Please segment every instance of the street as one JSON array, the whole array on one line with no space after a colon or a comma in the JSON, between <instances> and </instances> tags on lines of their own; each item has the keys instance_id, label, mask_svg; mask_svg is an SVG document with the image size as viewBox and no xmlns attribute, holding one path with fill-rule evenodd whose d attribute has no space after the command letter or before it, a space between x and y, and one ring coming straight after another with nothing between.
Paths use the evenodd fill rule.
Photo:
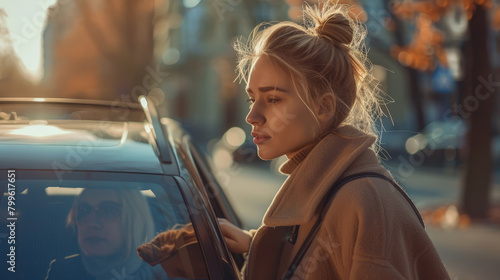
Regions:
<instances>
[{"instance_id":1,"label":"street","mask_svg":"<svg viewBox=\"0 0 500 280\"><path fill-rule=\"evenodd\" d=\"M449 228L445 229L427 224L427 231L442 259L452 280L494 280L499 279L500 271L500 228L489 225L471 225L465 228ZM248 165L243 165L227 172L228 179L223 187L247 229L258 227L266 210L286 176L275 174L267 169ZM401 183L419 209L422 210L458 202L460 191L460 177L452 172L440 173L429 170L416 170L409 176L402 178L396 173L396 167L386 166ZM492 201L500 202L500 185L497 180L492 193Z\"/></svg>"}]
</instances>

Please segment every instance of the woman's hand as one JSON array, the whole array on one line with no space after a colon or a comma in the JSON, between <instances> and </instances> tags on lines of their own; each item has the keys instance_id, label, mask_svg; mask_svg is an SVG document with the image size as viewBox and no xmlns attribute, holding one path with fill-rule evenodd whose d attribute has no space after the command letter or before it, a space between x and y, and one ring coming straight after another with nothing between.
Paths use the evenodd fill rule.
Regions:
<instances>
[{"instance_id":1,"label":"woman's hand","mask_svg":"<svg viewBox=\"0 0 500 280\"><path fill-rule=\"evenodd\" d=\"M225 219L221 218L218 218L221 230L230 251L237 254L240 254L248 252L252 238L250 232L241 229L237 227Z\"/></svg>"}]
</instances>

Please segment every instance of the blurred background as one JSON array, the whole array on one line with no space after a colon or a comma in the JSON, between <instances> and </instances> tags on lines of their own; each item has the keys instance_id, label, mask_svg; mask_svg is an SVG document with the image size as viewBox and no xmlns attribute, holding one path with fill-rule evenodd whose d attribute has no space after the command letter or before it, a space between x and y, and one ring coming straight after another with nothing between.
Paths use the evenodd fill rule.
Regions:
<instances>
[{"instance_id":1,"label":"blurred background","mask_svg":"<svg viewBox=\"0 0 500 280\"><path fill-rule=\"evenodd\" d=\"M250 127L244 122L248 108L244 86L235 81L236 54L232 47L236 39L246 39L254 26L261 22L288 20L300 22L302 5L320 2L313 0L35 0L12 1L0 0L0 97L63 97L135 102L140 95L147 95L156 103L162 115L177 119L194 135L200 145L214 159L216 174L248 228L256 228L278 188L286 178L277 171L284 158L263 162L256 155L256 149L249 137ZM355 0L338 2L351 5L352 15L366 26L368 56L373 64L373 73L380 81L381 88L386 92L387 116L380 121L383 163L401 183L416 203L427 221L429 234L435 243L453 279L498 279L500 274L500 100L500 0L433 0L423 1Z\"/></svg>"}]
</instances>

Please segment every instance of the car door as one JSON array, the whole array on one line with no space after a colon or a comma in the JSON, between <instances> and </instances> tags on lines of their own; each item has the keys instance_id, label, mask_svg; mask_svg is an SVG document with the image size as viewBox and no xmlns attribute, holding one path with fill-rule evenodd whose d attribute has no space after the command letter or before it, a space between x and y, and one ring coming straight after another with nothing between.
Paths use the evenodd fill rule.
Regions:
<instances>
[{"instance_id":1,"label":"car door","mask_svg":"<svg viewBox=\"0 0 500 280\"><path fill-rule=\"evenodd\" d=\"M217 236L217 240L222 243L224 250L224 257L229 259L239 280L239 269L243 266L244 260L243 255L230 253L225 242L217 221L217 218L224 218L241 228L241 223L224 192L215 178L205 156L193 143L189 135L185 135L182 142L183 149L190 161L188 168L195 181L197 187L204 199L210 206L211 223Z\"/></svg>"}]
</instances>

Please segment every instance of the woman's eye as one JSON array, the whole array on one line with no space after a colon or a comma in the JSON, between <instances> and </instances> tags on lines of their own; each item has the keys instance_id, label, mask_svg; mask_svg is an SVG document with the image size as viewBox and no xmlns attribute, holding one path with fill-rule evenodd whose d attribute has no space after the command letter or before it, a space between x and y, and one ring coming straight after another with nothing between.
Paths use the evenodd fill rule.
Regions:
<instances>
[{"instance_id":1,"label":"woman's eye","mask_svg":"<svg viewBox=\"0 0 500 280\"><path fill-rule=\"evenodd\" d=\"M246 102L253 103L255 102L255 99L250 98L246 100Z\"/></svg>"},{"instance_id":2,"label":"woman's eye","mask_svg":"<svg viewBox=\"0 0 500 280\"><path fill-rule=\"evenodd\" d=\"M278 101L282 101L280 99L276 98L270 98L269 97L268 102L274 104L280 102Z\"/></svg>"}]
</instances>

